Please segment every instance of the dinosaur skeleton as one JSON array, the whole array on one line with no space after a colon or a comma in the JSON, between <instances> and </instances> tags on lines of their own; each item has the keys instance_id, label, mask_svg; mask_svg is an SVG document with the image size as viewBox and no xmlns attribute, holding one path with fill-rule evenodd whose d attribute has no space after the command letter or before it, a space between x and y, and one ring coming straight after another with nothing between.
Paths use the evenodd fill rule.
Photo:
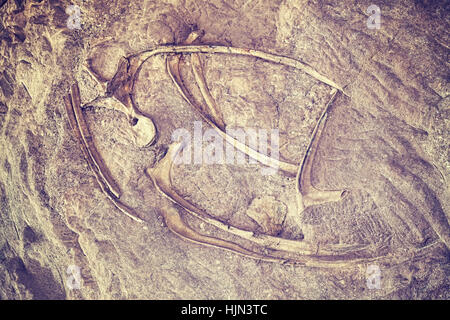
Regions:
<instances>
[{"instance_id":1,"label":"dinosaur skeleton","mask_svg":"<svg viewBox=\"0 0 450 320\"><path fill-rule=\"evenodd\" d=\"M137 76L144 62L154 55L165 55L167 71L180 94L223 139L242 152L267 166L278 168L283 173L290 176L296 176L296 182L298 209L301 212L310 206L340 200L347 194L347 190L318 190L311 184L311 174L318 143L324 127L330 106L338 94L345 94L342 88L307 65L298 60L257 50L211 45L198 44L203 33L192 32L183 45L165 45L124 58L119 63L118 70L112 80L107 83L106 96L95 100L88 104L115 109L126 114L132 126L136 145L140 147L151 144L156 138L157 132L151 118L139 112L134 103L132 94ZM292 67L302 71L331 87L331 96L312 134L310 142L300 165L290 163L271 158L256 151L230 136L224 131L225 125L220 109L210 93L204 76L200 58L200 53L213 54L228 54L242 56L250 56L274 63ZM232 241L200 234L188 225L174 206L166 206L159 209L169 230L186 240L231 251L255 259L313 266L345 266L390 258L386 256L373 257L371 250L368 246L333 244L314 246L304 241L291 240L263 234L258 234L228 225L214 218L208 213L198 208L178 194L172 184L171 171L175 158L182 148L182 143L172 143L164 157L152 168L147 168L146 173L152 180L157 190L175 204L181 207L190 215L220 230L249 243L251 248L247 248ZM132 219L138 222L143 222L133 210L120 201L120 191L96 149L83 116L78 85L74 84L69 95L64 98L70 125L92 170L101 189L119 210ZM191 94L185 86L180 71L182 54L190 54L192 70L196 83L199 87L204 105L196 104Z\"/></svg>"}]
</instances>

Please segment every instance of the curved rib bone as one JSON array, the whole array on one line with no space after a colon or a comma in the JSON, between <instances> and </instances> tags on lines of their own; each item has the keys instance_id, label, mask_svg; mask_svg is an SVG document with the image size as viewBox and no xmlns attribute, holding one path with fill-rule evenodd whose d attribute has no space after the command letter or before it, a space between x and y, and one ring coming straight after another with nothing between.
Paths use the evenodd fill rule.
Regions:
<instances>
[{"instance_id":1,"label":"curved rib bone","mask_svg":"<svg viewBox=\"0 0 450 320\"><path fill-rule=\"evenodd\" d=\"M85 106L90 106L103 108L110 109L124 113L127 118L130 122L134 119L135 124L131 126L131 137L135 145L139 147L144 147L152 144L157 136L156 128L151 118L135 112L131 112L126 106L113 96L111 97L106 96L102 96L95 99L85 104Z\"/></svg>"},{"instance_id":2,"label":"curved rib bone","mask_svg":"<svg viewBox=\"0 0 450 320\"><path fill-rule=\"evenodd\" d=\"M297 203L298 202L299 213L309 206L316 205L328 202L332 202L342 200L347 193L345 190L318 190L312 185L311 178L312 168L317 150L318 142L323 131L329 109L337 94L337 90L333 89L331 93L332 97L327 104L312 134L310 142L301 165L298 170L296 181L296 185L298 193Z\"/></svg>"},{"instance_id":3,"label":"curved rib bone","mask_svg":"<svg viewBox=\"0 0 450 320\"><path fill-rule=\"evenodd\" d=\"M119 188L112 178L107 168L104 164L94 144L88 128L81 110L81 103L78 84L76 83L71 86L71 94L64 96L64 100L67 114L72 131L80 146L89 166L93 172L102 191L113 203L121 212L136 221L141 223L144 221L135 216L135 215L131 209L119 200L120 194L120 190Z\"/></svg>"},{"instance_id":4,"label":"curved rib bone","mask_svg":"<svg viewBox=\"0 0 450 320\"><path fill-rule=\"evenodd\" d=\"M297 173L298 169L297 165L292 164L269 157L256 151L224 132L214 121L209 118L209 115L204 112L202 108L195 103L192 96L184 85L179 70L179 58L177 59L168 58L166 61L167 69L175 85L180 93L187 103L189 103L214 130L228 143L238 150L244 153L263 164L276 169L279 169L294 177ZM208 108L210 109L216 110L215 102L212 106L207 102ZM203 90L207 90L206 84L202 83ZM204 97L205 101L210 101L213 98L209 95L210 99Z\"/></svg>"},{"instance_id":5,"label":"curved rib bone","mask_svg":"<svg viewBox=\"0 0 450 320\"><path fill-rule=\"evenodd\" d=\"M307 245L298 241L263 235L256 235L251 232L229 226L209 217L208 214L197 208L180 196L172 187L170 172L175 157L181 146L180 142L171 145L165 157L153 168L149 168L145 171L152 179L156 188L171 201L181 206L193 216L221 230L250 241L263 248L264 254L259 254L244 248L233 242L199 234L187 225L180 216L175 208L161 210L168 228L174 233L183 239L203 245L216 247L228 250L251 258L274 262L274 261L284 264L298 264L316 267L335 267L339 268L370 263L378 261L395 265L411 260L411 256L401 257L394 257L385 255L376 257L370 257L370 247L362 245L329 245L313 250ZM440 244L435 242L425 247L415 250L415 258L426 255L429 249L436 248ZM281 256L283 253L296 255L285 258Z\"/></svg>"},{"instance_id":6,"label":"curved rib bone","mask_svg":"<svg viewBox=\"0 0 450 320\"><path fill-rule=\"evenodd\" d=\"M167 71L177 88L181 93L183 97L191 106L195 105L196 110L201 113L202 117L211 118L210 120L221 130L225 130L225 124L224 124L221 112L215 103L206 86L206 81L204 80L203 73L201 69L200 58L198 53L192 53L191 56L192 69L197 82L201 91L202 96L211 99L205 100L208 110L204 110L199 106L192 103L194 100L184 85L180 71L180 63L182 54L167 55L166 62ZM190 33L188 37L184 42L187 46L198 42L205 33L202 31L197 30Z\"/></svg>"},{"instance_id":7,"label":"curved rib bone","mask_svg":"<svg viewBox=\"0 0 450 320\"><path fill-rule=\"evenodd\" d=\"M221 230L252 242L266 249L298 254L312 258L319 254L317 248L313 248L305 242L292 240L266 235L255 235L253 232L240 229L223 223L213 218L207 213L196 207L177 193L172 186L171 172L172 166L178 153L181 149L182 144L177 142L170 145L166 155L155 167L146 169L146 173L149 175L158 191L159 191L170 200L184 208L189 213L193 216ZM324 245L320 250L320 254L330 256L336 259L341 256L363 250L367 247L358 245ZM337 251L340 254L336 255Z\"/></svg>"},{"instance_id":8,"label":"curved rib bone","mask_svg":"<svg viewBox=\"0 0 450 320\"><path fill-rule=\"evenodd\" d=\"M115 197L120 197L120 192L119 188L112 178L107 168L104 164L94 144L93 140L86 123L81 109L81 103L79 89L78 84L73 84L71 88L72 95L71 96L71 104L73 112L74 113L77 125L81 134L82 140L85 145L89 155L89 159L92 159L92 162L95 167L101 178L106 184L108 188Z\"/></svg>"},{"instance_id":9,"label":"curved rib bone","mask_svg":"<svg viewBox=\"0 0 450 320\"><path fill-rule=\"evenodd\" d=\"M203 245L206 245L227 250L236 253L255 259L275 262L279 262L280 259L264 256L248 250L232 242L213 237L202 235L198 233L187 225L183 220L175 208L170 206L161 209L160 211L164 218L166 224L170 231L171 231L178 236L186 240Z\"/></svg>"},{"instance_id":10,"label":"curved rib bone","mask_svg":"<svg viewBox=\"0 0 450 320\"><path fill-rule=\"evenodd\" d=\"M207 86L203 71L199 54L191 54L191 63L192 69L194 76L203 98L208 108L208 115L212 116L212 120L217 126L217 127L223 131L225 130L225 126L222 114L218 107Z\"/></svg>"},{"instance_id":11,"label":"curved rib bone","mask_svg":"<svg viewBox=\"0 0 450 320\"><path fill-rule=\"evenodd\" d=\"M155 55L161 54L188 53L198 53L221 54L230 54L255 57L264 60L275 63L292 67L305 72L314 78L344 93L343 89L334 82L319 73L307 64L295 59L265 52L259 50L239 48L227 46L209 45L164 45L154 49L141 52L131 56L129 59L133 61L131 64L137 66L135 75L139 71L140 67L146 60Z\"/></svg>"}]
</instances>

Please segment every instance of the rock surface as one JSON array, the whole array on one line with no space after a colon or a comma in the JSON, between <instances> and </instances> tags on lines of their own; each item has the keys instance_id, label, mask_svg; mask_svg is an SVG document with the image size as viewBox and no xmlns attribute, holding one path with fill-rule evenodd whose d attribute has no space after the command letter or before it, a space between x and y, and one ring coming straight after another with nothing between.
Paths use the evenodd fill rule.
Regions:
<instances>
[{"instance_id":1,"label":"rock surface","mask_svg":"<svg viewBox=\"0 0 450 320\"><path fill-rule=\"evenodd\" d=\"M381 10L381 29L368 29L370 1L243 1L100 1L10 1L1 1L0 16L0 299L384 299L449 299L449 178L449 43L448 7L436 1L376 1ZM192 133L195 122L203 120L178 93L167 73L163 56L154 57L143 64L132 95L141 112L151 117L159 133L156 143L138 149L130 137L128 119L120 112L88 104L105 93L105 82L114 77L120 58L163 44L181 44L194 28L206 31L201 43L256 49L302 60L343 88L330 110L313 166L312 183L319 189L347 189L349 193L342 201L313 206L300 213L297 207L295 178L280 174L262 176L259 164L231 165L182 164L175 167L173 181L177 191L192 203L232 226L301 241L318 248L327 244L368 246L374 256L390 256L390 262L376 261L381 273L381 289L372 290L367 287L368 264L340 267L307 267L254 260L230 252L186 242L169 231L158 211L168 203L144 172L162 159L175 129L184 128ZM280 158L296 164L302 161L315 126L327 102L330 88L303 72L250 57L205 54L201 57L206 80L228 127L279 129ZM100 190L71 131L62 100L75 80L79 83L86 120L97 148L122 191L121 200L134 209L145 224L139 224L119 212ZM221 233L180 211L194 229L217 236ZM78 5L81 13L80 28L68 28L70 4ZM197 94L187 57L181 71L190 90ZM68 266L80 267L80 287L73 290L73 269ZM258 216L259 212L273 208L277 212Z\"/></svg>"}]
</instances>

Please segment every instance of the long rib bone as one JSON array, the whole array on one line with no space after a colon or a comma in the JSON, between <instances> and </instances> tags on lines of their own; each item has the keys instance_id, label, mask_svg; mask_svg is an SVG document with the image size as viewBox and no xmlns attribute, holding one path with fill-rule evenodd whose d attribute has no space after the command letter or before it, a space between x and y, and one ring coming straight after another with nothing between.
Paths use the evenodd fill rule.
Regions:
<instances>
[{"instance_id":1,"label":"long rib bone","mask_svg":"<svg viewBox=\"0 0 450 320\"><path fill-rule=\"evenodd\" d=\"M317 190L312 184L311 180L312 168L317 150L318 145L326 120L329 109L337 94L337 90L333 89L331 93L332 97L327 104L312 134L310 142L304 157L303 161L298 170L298 173L296 178L297 196L298 207L300 212L309 206L316 205L328 202L332 202L342 200L347 193L345 190Z\"/></svg>"},{"instance_id":2,"label":"long rib bone","mask_svg":"<svg viewBox=\"0 0 450 320\"><path fill-rule=\"evenodd\" d=\"M206 83L198 53L193 53L191 57L192 70L202 95L203 99L207 106L209 113L205 113L202 108L195 103L192 96L184 85L179 69L179 65L180 61L179 56L171 57L167 57L167 69L174 83L185 100L201 114L204 120L208 122L225 140L239 150L267 165L279 168L288 173L292 174L295 169L297 177L298 203L299 212L302 212L306 207L323 203L341 200L345 192L343 191L319 190L313 187L311 181L311 176L312 166L317 148L318 141L322 132L326 117L329 107L336 97L337 89L333 89L331 98L325 108L312 135L311 141L300 167L268 157L253 150L224 132L224 126L222 117L215 101L211 95Z\"/></svg>"},{"instance_id":3,"label":"long rib bone","mask_svg":"<svg viewBox=\"0 0 450 320\"><path fill-rule=\"evenodd\" d=\"M78 84L74 84L71 88L72 94L68 96L71 98L71 104L72 108L75 118L77 126L81 134L82 141L85 146L89 156L88 159L92 159L92 162L96 168L95 172L99 173L101 179L105 182L107 187L115 197L119 197L120 193L119 188L111 176L108 169L104 164L94 144L93 140L86 123L81 109L81 103Z\"/></svg>"},{"instance_id":4,"label":"long rib bone","mask_svg":"<svg viewBox=\"0 0 450 320\"><path fill-rule=\"evenodd\" d=\"M201 107L194 102L194 99L185 86L181 77L179 69L179 59L169 58L166 61L168 71L175 85L182 96L202 117L224 140L238 150L267 166L284 171L288 174L294 176L297 174L298 168L296 165L281 161L277 159L269 157L256 151L248 146L229 135L223 130L224 126L223 122L220 121L222 127L219 127L214 120L218 118L221 121L221 117L217 115L219 111L206 86L203 76L201 78L196 77L200 84L201 90L203 90L202 95L206 103L209 110L213 110L216 114L215 118L211 119L209 114L204 111ZM197 70L195 73L199 74L201 71ZM206 98L203 93L204 91L206 94Z\"/></svg>"},{"instance_id":5,"label":"long rib bone","mask_svg":"<svg viewBox=\"0 0 450 320\"><path fill-rule=\"evenodd\" d=\"M102 191L113 203L120 211L137 222L144 222L135 215L131 209L119 200L120 194L120 190L116 183L115 183L97 150L94 144L93 140L86 123L81 108L81 103L78 84L76 82L71 88L71 94L64 97L65 106L69 121L71 127L74 135L78 142L87 161L89 166L93 172Z\"/></svg>"},{"instance_id":6,"label":"long rib bone","mask_svg":"<svg viewBox=\"0 0 450 320\"><path fill-rule=\"evenodd\" d=\"M209 45L164 45L154 49L141 52L129 57L130 65L134 65L135 67L129 70L136 70L135 75L139 70L143 63L151 57L156 55L163 54L190 53L225 54L229 54L247 56L253 57L275 63L292 67L305 72L314 78L344 93L343 89L331 80L320 74L307 64L295 59L265 52L259 50L239 48L227 46ZM130 77L132 74L130 71Z\"/></svg>"},{"instance_id":7,"label":"long rib bone","mask_svg":"<svg viewBox=\"0 0 450 320\"><path fill-rule=\"evenodd\" d=\"M186 222L185 223L177 210L171 206L167 206L160 210L164 218L166 224L170 231L182 238L188 241L204 245L220 248L249 257L260 260L275 262L281 261L280 259L268 257L248 250L235 243L217 238L200 234L188 226Z\"/></svg>"},{"instance_id":8,"label":"long rib bone","mask_svg":"<svg viewBox=\"0 0 450 320\"><path fill-rule=\"evenodd\" d=\"M217 127L223 131L225 129L225 125L222 114L220 110L210 92L207 86L203 71L203 70L199 54L191 54L191 64L193 73L198 86L200 90L202 96L205 103L208 108L208 113L211 117L213 122L217 125Z\"/></svg>"},{"instance_id":9,"label":"long rib bone","mask_svg":"<svg viewBox=\"0 0 450 320\"><path fill-rule=\"evenodd\" d=\"M181 150L182 144L177 142L170 145L165 157L153 168L149 168L145 171L151 178L156 188L169 199L182 207L193 216L221 230L252 242L266 249L280 251L307 256L311 258L319 254L333 256L333 259L337 259L336 253L342 256L346 254L364 250L367 247L358 245L325 245L321 247L319 252L317 248L313 248L305 242L286 239L262 234L257 236L253 232L240 229L221 222L213 218L207 213L196 207L177 193L172 186L172 182L171 173L173 164L177 155Z\"/></svg>"}]
</instances>

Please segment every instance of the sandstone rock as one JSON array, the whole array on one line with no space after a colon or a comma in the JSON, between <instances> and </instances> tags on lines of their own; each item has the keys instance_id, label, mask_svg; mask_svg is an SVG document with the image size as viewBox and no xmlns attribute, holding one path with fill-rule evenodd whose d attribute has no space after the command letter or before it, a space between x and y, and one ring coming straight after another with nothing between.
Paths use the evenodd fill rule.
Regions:
<instances>
[{"instance_id":1,"label":"sandstone rock","mask_svg":"<svg viewBox=\"0 0 450 320\"><path fill-rule=\"evenodd\" d=\"M238 1L233 4L223 1L82 1L29 1L1 1L0 14L0 299L302 299L449 299L449 229L448 85L448 24L445 5L437 2L380 1L381 23L379 30L367 28L369 2L341 1L331 5L316 1ZM187 242L170 232L160 210L171 203L144 172L161 162L172 140L173 131L183 128L194 138L196 121L208 130L209 124L183 99L167 72L164 54L145 60L137 74L130 98L141 113L153 121L157 134L154 144L132 142L130 119L116 109L89 103L105 95L106 83L114 77L120 59L163 44L181 44L195 28L205 31L201 43L259 50L300 60L343 88L330 106L311 168L311 185L320 190L347 190L345 198L299 209L296 177L283 174L263 175L259 163L205 165L192 162L172 167L172 185L178 194L217 222L262 237L266 235L292 240L319 256L328 249L348 252L346 259L365 258L362 263L317 267L261 261L223 250ZM204 53L199 55L208 89L220 108L226 127L279 129L279 159L300 165L308 149L310 138L330 96L330 87L303 71L249 56ZM74 82L79 83L84 116L93 142L121 193L118 200L133 210L142 224L124 215L101 190L69 124L63 100ZM212 225L176 205L183 222L199 234L236 243L263 256L272 252ZM188 53L181 58L180 73L188 90L201 103L201 93L194 76ZM67 6L78 5L81 13L80 28L69 28ZM369 288L370 265L376 265L381 273L380 289Z\"/></svg>"}]
</instances>

